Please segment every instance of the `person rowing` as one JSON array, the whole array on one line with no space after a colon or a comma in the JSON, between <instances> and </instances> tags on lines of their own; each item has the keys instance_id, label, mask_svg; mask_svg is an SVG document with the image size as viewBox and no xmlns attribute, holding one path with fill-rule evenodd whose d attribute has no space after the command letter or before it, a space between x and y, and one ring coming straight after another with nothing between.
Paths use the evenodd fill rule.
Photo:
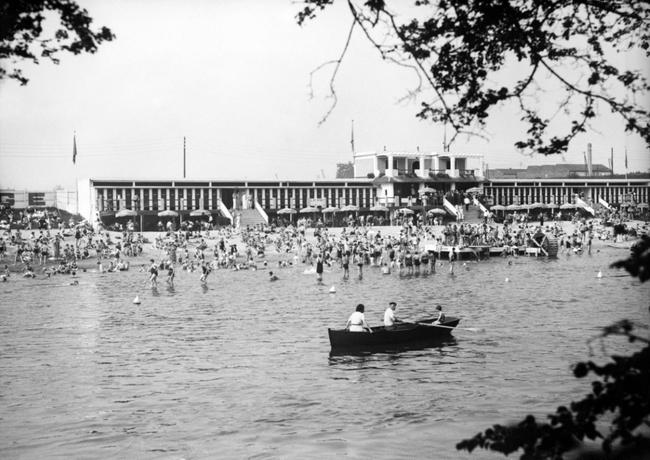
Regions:
<instances>
[{"instance_id":1,"label":"person rowing","mask_svg":"<svg viewBox=\"0 0 650 460\"><path fill-rule=\"evenodd\" d=\"M436 324L437 325L442 323L445 322L445 315L442 311L442 307L439 305L436 306L436 311L437 317L432 324Z\"/></svg>"},{"instance_id":2,"label":"person rowing","mask_svg":"<svg viewBox=\"0 0 650 460\"><path fill-rule=\"evenodd\" d=\"M384 325L387 330L394 329L395 327L395 323L401 323L402 321L396 318L395 314L395 310L397 305L396 302L389 302L389 306L386 310L384 316Z\"/></svg>"},{"instance_id":3,"label":"person rowing","mask_svg":"<svg viewBox=\"0 0 650 460\"><path fill-rule=\"evenodd\" d=\"M373 332L369 325L366 323L364 312L365 308L363 304L358 304L355 311L350 316L346 324L346 329L351 332L363 332L366 330L371 333Z\"/></svg>"}]
</instances>

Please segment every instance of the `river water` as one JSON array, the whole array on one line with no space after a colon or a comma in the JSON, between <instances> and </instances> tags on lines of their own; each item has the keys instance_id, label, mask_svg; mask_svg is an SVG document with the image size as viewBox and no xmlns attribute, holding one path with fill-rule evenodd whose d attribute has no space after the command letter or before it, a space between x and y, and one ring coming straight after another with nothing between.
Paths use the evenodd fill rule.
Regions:
<instances>
[{"instance_id":1,"label":"river water","mask_svg":"<svg viewBox=\"0 0 650 460\"><path fill-rule=\"evenodd\" d=\"M379 269L367 268L362 279L343 281L340 269L326 270L324 285L317 285L314 275L303 274L304 266L276 270L281 280L269 283L266 271L213 271L206 290L199 285L198 274L179 273L174 291L161 284L155 292L144 286L145 273L131 272L111 274L81 273L79 286L70 286L68 277L28 280L16 277L0 285L0 458L270 458L504 458L481 450L473 455L457 451L454 444L492 425L522 419L527 413L546 414L589 391L589 380L573 378L570 365L589 356L588 339L596 335L599 327L625 317L647 323L650 288L607 266L627 252L602 246L591 255L562 255L554 260L518 257L510 265L502 257L458 267L454 277L441 267L435 275L407 277L381 275ZM357 303L365 302L368 322L378 325L389 300L398 301L397 315L404 319L421 318L432 312L436 302L443 305L447 314L462 317L460 326L485 328L482 332L455 330L453 340L438 347L389 353L331 356L326 327L342 327ZM618 338L592 344L593 358L602 361L612 352L629 352L633 346ZM131 303L137 293L142 299L140 306Z\"/></svg>"}]
</instances>

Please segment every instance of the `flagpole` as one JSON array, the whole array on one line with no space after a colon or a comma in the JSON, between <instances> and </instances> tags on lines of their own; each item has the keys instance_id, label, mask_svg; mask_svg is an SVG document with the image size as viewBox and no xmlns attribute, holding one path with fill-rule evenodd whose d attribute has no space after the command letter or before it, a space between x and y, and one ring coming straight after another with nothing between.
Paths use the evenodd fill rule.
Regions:
<instances>
[{"instance_id":1,"label":"flagpole","mask_svg":"<svg viewBox=\"0 0 650 460\"><path fill-rule=\"evenodd\" d=\"M76 214L79 214L79 191L78 172L76 166L77 149L76 142L76 130L73 130L73 164L75 168L75 173L74 175L75 179L76 201Z\"/></svg>"},{"instance_id":2,"label":"flagpole","mask_svg":"<svg viewBox=\"0 0 650 460\"><path fill-rule=\"evenodd\" d=\"M627 147L625 147L625 178L627 181L628 177L628 164L627 151Z\"/></svg>"},{"instance_id":3,"label":"flagpole","mask_svg":"<svg viewBox=\"0 0 650 460\"><path fill-rule=\"evenodd\" d=\"M355 152L354 137L354 121L352 118L351 125L351 148L353 156L354 156Z\"/></svg>"},{"instance_id":4,"label":"flagpole","mask_svg":"<svg viewBox=\"0 0 650 460\"><path fill-rule=\"evenodd\" d=\"M183 177L185 180L186 176L186 139L187 138L183 137Z\"/></svg>"}]
</instances>

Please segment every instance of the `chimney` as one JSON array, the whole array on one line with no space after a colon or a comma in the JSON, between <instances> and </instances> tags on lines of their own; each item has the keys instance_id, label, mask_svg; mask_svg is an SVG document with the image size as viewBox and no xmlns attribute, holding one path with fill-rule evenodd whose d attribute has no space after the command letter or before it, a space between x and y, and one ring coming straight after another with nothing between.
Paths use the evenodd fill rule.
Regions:
<instances>
[{"instance_id":1,"label":"chimney","mask_svg":"<svg viewBox=\"0 0 650 460\"><path fill-rule=\"evenodd\" d=\"M588 143L587 150L587 173L590 178L593 174L592 161L592 147L591 143Z\"/></svg>"}]
</instances>

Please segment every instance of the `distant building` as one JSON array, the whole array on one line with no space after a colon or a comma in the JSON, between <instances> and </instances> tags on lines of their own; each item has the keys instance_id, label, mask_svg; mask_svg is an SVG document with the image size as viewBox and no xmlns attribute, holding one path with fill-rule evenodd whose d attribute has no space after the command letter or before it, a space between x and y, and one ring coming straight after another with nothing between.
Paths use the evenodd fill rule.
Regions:
<instances>
[{"instance_id":1,"label":"distant building","mask_svg":"<svg viewBox=\"0 0 650 460\"><path fill-rule=\"evenodd\" d=\"M586 164L556 164L554 165L533 165L529 166L525 169L514 169L510 168L496 169L489 169L487 174L489 179L552 179L569 178L592 177L604 177L612 175L612 170L601 164L596 164L592 165L592 173L588 176Z\"/></svg>"}]
</instances>

